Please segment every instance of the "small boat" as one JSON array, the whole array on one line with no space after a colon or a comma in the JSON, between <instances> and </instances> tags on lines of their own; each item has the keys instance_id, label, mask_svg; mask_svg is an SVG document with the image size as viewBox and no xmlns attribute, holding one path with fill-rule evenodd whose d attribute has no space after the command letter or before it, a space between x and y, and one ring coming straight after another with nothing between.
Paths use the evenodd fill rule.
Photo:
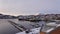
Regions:
<instances>
[{"instance_id":1,"label":"small boat","mask_svg":"<svg viewBox=\"0 0 60 34\"><path fill-rule=\"evenodd\" d=\"M30 29L30 31L25 31L17 33L15 34L40 34L40 31L41 27L38 28Z\"/></svg>"},{"instance_id":2,"label":"small boat","mask_svg":"<svg viewBox=\"0 0 60 34\"><path fill-rule=\"evenodd\" d=\"M36 24L32 27L34 28L29 29L31 28L28 29L23 26L16 23L12 21L9 21L10 23L11 24L16 28L21 31L15 34L40 34L40 32L42 29L44 25L43 26L43 23L41 27L40 24ZM28 26L28 25L27 24L27 26ZM32 25L31 24L31 26L32 26Z\"/></svg>"}]
</instances>

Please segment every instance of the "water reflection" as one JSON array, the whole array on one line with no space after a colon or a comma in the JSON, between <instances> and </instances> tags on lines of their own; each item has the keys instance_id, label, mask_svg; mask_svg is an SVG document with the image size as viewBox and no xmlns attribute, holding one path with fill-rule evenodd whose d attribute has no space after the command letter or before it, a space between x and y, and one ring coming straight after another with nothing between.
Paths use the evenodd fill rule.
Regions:
<instances>
[{"instance_id":1,"label":"water reflection","mask_svg":"<svg viewBox=\"0 0 60 34\"><path fill-rule=\"evenodd\" d=\"M20 31L14 27L14 26L9 23L7 19L0 19L0 34L14 34L18 32Z\"/></svg>"},{"instance_id":2,"label":"water reflection","mask_svg":"<svg viewBox=\"0 0 60 34\"><path fill-rule=\"evenodd\" d=\"M21 24L25 27L29 29L30 28L34 28L31 26L29 26L34 24L34 22L24 21L19 21L12 19L0 19L0 34L15 34L21 31L19 31L19 30L15 28L15 27L8 22L8 20L10 20L14 21L19 24L21 25ZM29 23L30 23L30 24L29 25ZM27 27L27 25L28 25L28 26Z\"/></svg>"},{"instance_id":3,"label":"water reflection","mask_svg":"<svg viewBox=\"0 0 60 34\"><path fill-rule=\"evenodd\" d=\"M0 34L15 34L19 32L21 32L7 21L10 20L16 23L24 26L24 27L29 29L30 28L35 28L30 25L33 25L37 23L38 22L34 22L24 21L19 21L16 19L0 19ZM43 21L41 21L38 23L41 27L41 24L45 24L45 22ZM46 28L42 31L45 31L49 29L48 25L47 27L44 27ZM28 25L28 26L27 27L27 25ZM51 27L50 26L50 28L51 28Z\"/></svg>"}]
</instances>

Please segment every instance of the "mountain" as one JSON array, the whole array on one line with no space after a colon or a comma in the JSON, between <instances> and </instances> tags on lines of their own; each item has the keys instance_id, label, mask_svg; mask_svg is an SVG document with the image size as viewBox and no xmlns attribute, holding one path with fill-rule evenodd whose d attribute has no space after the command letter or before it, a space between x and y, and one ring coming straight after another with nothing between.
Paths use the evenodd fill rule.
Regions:
<instances>
[{"instance_id":1,"label":"mountain","mask_svg":"<svg viewBox=\"0 0 60 34\"><path fill-rule=\"evenodd\" d=\"M7 15L1 14L0 15L0 19L14 19L18 17L15 16Z\"/></svg>"}]
</instances>

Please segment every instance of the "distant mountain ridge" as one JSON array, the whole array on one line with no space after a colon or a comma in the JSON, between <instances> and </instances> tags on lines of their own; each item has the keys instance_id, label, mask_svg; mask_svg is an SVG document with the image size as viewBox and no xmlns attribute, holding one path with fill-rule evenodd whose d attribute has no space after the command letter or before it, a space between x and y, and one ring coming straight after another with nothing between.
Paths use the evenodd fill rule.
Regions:
<instances>
[{"instance_id":1,"label":"distant mountain ridge","mask_svg":"<svg viewBox=\"0 0 60 34\"><path fill-rule=\"evenodd\" d=\"M7 15L1 14L0 15L0 19L13 19L18 17L15 16Z\"/></svg>"},{"instance_id":2,"label":"distant mountain ridge","mask_svg":"<svg viewBox=\"0 0 60 34\"><path fill-rule=\"evenodd\" d=\"M44 14L32 15L28 15L24 16L22 15L16 16L8 15L0 14L0 19L17 19L15 18L20 19L46 19L44 20L49 19L59 19L60 21L60 14L45 14L44 16Z\"/></svg>"}]
</instances>

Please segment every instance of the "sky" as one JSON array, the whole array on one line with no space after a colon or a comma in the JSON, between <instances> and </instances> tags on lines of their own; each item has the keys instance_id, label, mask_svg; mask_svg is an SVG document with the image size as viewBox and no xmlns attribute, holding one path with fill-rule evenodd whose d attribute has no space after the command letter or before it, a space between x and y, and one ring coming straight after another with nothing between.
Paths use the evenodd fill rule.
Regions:
<instances>
[{"instance_id":1,"label":"sky","mask_svg":"<svg viewBox=\"0 0 60 34\"><path fill-rule=\"evenodd\" d=\"M0 13L10 15L16 15L14 16L19 15L32 15L41 13L42 14L60 14L60 0L0 0Z\"/></svg>"}]
</instances>

